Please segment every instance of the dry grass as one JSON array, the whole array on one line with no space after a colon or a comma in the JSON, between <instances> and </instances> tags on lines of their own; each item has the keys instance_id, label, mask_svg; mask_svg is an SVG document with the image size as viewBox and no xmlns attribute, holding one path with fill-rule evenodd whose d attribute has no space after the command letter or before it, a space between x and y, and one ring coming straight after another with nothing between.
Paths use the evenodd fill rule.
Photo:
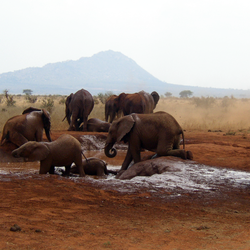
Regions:
<instances>
[{"instance_id":1,"label":"dry grass","mask_svg":"<svg viewBox=\"0 0 250 250\"><path fill-rule=\"evenodd\" d=\"M250 99L220 98L189 98L185 99L175 98L161 98L155 110L156 111L165 111L173 115L180 124L185 130L195 130L199 131L216 130L221 130L225 132L232 131L250 131ZM7 107L3 96L1 97L0 108L0 129L2 129L6 121L11 117L15 115L21 114L24 109L31 106L41 108L44 102L44 100L53 99L54 105L50 112L51 114L52 129L57 130L66 130L68 127L67 121L61 122L65 115L65 105L60 103L65 97L61 96L38 96L37 102L33 104L27 102L24 96L15 96L14 98L16 107ZM100 103L96 105L90 115L89 118L95 117L104 120L104 105Z\"/></svg>"}]
</instances>

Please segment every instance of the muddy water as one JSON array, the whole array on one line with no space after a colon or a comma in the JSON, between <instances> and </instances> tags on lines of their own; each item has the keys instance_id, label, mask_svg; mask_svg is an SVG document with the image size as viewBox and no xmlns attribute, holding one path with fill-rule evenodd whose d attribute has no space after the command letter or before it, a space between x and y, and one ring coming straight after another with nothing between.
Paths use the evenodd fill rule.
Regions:
<instances>
[{"instance_id":1,"label":"muddy water","mask_svg":"<svg viewBox=\"0 0 250 250\"><path fill-rule=\"evenodd\" d=\"M250 186L250 172L238 171L228 169L218 168L202 165L191 161L183 163L183 162L176 161L169 171L162 174L157 174L150 177L136 177L130 180L116 180L114 175L110 175L106 178L99 178L87 176L84 179L75 177L69 177L76 182L84 181L107 190L116 190L120 192L132 193L135 192L146 192L153 196L168 197L172 197L181 196L188 193L200 193L204 195L204 193L214 195L233 188L238 188L243 189ZM32 178L32 176L37 175L39 170L39 162L14 162L10 163L0 163L0 180L5 181L10 181L12 177L23 178ZM103 150L94 150L90 151L85 151L85 157L96 157L105 161L108 163L108 169L117 170L119 169L125 157L126 151L118 151L116 158L107 158L104 154Z\"/></svg>"}]
</instances>

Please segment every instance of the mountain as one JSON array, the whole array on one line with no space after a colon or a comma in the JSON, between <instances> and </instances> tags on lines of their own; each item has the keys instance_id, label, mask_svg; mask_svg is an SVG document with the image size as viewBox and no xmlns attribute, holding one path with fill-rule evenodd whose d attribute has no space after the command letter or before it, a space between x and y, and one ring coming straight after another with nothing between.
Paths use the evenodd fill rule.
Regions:
<instances>
[{"instance_id":1,"label":"mountain","mask_svg":"<svg viewBox=\"0 0 250 250\"><path fill-rule=\"evenodd\" d=\"M34 94L58 94L67 95L82 88L86 89L93 95L100 93L104 93L108 91L118 94L122 92L133 93L142 90L149 92L156 91L162 95L167 92L171 92L175 96L179 96L179 92L183 90L189 90L193 92L195 96L215 96L220 97L233 95L236 97L250 97L250 91L224 89L206 88L179 85L171 84L161 81L153 76L142 68L134 61L121 53L108 50L110 51L100 52L90 57L83 57L75 61L71 60L62 62L48 64L43 67L34 67L7 73L0 74L0 91L7 89L12 94L22 94L24 89L31 89Z\"/></svg>"}]
</instances>

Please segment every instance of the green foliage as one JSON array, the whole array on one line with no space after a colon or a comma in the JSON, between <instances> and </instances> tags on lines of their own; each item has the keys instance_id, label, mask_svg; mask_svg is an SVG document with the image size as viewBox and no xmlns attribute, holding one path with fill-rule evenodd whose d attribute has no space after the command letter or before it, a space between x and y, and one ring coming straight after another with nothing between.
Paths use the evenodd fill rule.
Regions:
<instances>
[{"instance_id":1,"label":"green foliage","mask_svg":"<svg viewBox=\"0 0 250 250\"><path fill-rule=\"evenodd\" d=\"M179 94L181 98L187 98L193 95L193 92L189 90L184 90L179 93Z\"/></svg>"},{"instance_id":2,"label":"green foliage","mask_svg":"<svg viewBox=\"0 0 250 250\"><path fill-rule=\"evenodd\" d=\"M193 97L192 100L192 102L197 106L195 107L206 108L206 109L212 107L214 104L216 99L212 97L204 97L202 96L201 98L197 97Z\"/></svg>"},{"instance_id":3,"label":"green foliage","mask_svg":"<svg viewBox=\"0 0 250 250\"><path fill-rule=\"evenodd\" d=\"M103 243L103 247L108 248L112 247L111 246L111 245L110 241L106 241L108 242Z\"/></svg>"},{"instance_id":4,"label":"green foliage","mask_svg":"<svg viewBox=\"0 0 250 250\"><path fill-rule=\"evenodd\" d=\"M43 108L49 111L49 113L53 113L52 112L54 105L54 100L51 98L46 98L48 99L44 99L42 100L42 104L41 108Z\"/></svg>"},{"instance_id":5,"label":"green foliage","mask_svg":"<svg viewBox=\"0 0 250 250\"><path fill-rule=\"evenodd\" d=\"M34 92L30 89L24 89L23 92L25 95L32 95L32 92Z\"/></svg>"}]
</instances>

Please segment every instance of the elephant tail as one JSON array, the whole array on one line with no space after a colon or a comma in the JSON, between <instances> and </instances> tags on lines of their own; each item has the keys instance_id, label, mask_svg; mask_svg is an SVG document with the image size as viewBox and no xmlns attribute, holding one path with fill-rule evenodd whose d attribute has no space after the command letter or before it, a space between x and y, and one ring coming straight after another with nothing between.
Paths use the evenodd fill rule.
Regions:
<instances>
[{"instance_id":1,"label":"elephant tail","mask_svg":"<svg viewBox=\"0 0 250 250\"><path fill-rule=\"evenodd\" d=\"M84 154L82 150L81 152L87 163L89 163L89 161Z\"/></svg>"}]
</instances>

